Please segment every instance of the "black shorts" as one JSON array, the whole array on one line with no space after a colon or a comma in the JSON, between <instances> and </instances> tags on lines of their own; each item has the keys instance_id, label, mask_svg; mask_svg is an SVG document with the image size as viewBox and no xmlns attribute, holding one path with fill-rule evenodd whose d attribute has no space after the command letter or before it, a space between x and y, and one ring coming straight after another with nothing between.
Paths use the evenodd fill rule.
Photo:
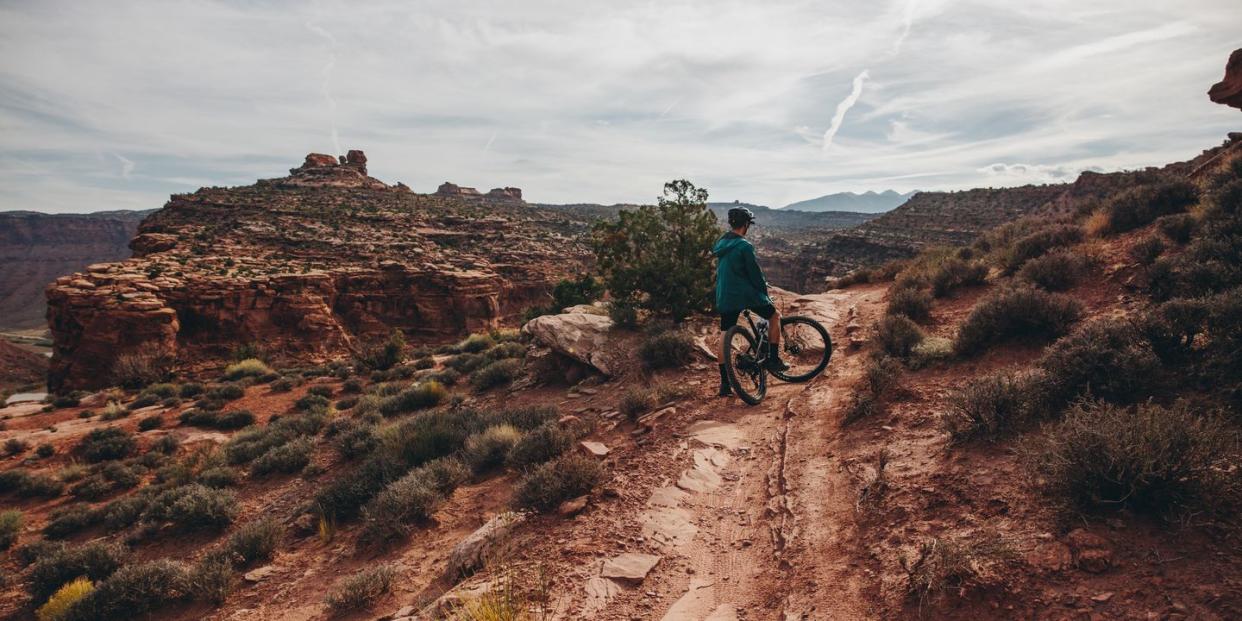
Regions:
<instances>
[{"instance_id":1,"label":"black shorts","mask_svg":"<svg viewBox=\"0 0 1242 621\"><path fill-rule=\"evenodd\" d=\"M725 331L737 324L742 311L731 311L733 312L720 313L720 327L721 331ZM752 307L747 309L765 319L770 319L777 312L773 305L768 304L760 306Z\"/></svg>"}]
</instances>

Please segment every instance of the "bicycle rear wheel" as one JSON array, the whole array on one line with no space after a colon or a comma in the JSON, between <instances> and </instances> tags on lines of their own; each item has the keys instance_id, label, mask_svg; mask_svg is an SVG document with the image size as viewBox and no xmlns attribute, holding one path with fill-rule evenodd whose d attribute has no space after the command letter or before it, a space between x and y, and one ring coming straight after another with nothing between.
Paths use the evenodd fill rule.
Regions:
<instances>
[{"instance_id":1,"label":"bicycle rear wheel","mask_svg":"<svg viewBox=\"0 0 1242 621\"><path fill-rule=\"evenodd\" d=\"M733 326L725 334L725 355L724 364L731 388L743 401L751 405L756 405L761 402L766 393L766 371L757 355L756 341L747 328L740 326Z\"/></svg>"},{"instance_id":2,"label":"bicycle rear wheel","mask_svg":"<svg viewBox=\"0 0 1242 621\"><path fill-rule=\"evenodd\" d=\"M826 368L832 353L832 344L827 330L815 320L802 316L782 317L781 325L782 335L781 347L782 360L790 367L783 372L773 371L773 375L782 380L795 383L808 381L816 376Z\"/></svg>"}]
</instances>

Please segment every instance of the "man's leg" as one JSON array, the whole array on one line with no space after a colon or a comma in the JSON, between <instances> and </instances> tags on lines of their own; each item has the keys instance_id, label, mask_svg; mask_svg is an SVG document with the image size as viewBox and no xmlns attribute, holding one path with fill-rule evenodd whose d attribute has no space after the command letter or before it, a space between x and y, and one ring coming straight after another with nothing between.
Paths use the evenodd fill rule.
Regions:
<instances>
[{"instance_id":1,"label":"man's leg","mask_svg":"<svg viewBox=\"0 0 1242 621\"><path fill-rule=\"evenodd\" d=\"M722 315L720 327L721 327L720 347L718 361L718 366L720 377L720 384L718 396L732 396L732 391L728 379L724 363L728 356L726 336L729 327L736 322L736 317L732 317L730 322L730 317Z\"/></svg>"},{"instance_id":2,"label":"man's leg","mask_svg":"<svg viewBox=\"0 0 1242 621\"><path fill-rule=\"evenodd\" d=\"M773 313L769 319L770 324L768 332L769 332L768 340L773 346L777 346L780 344L782 334L780 329L781 323L781 316L778 310L774 309Z\"/></svg>"}]
</instances>

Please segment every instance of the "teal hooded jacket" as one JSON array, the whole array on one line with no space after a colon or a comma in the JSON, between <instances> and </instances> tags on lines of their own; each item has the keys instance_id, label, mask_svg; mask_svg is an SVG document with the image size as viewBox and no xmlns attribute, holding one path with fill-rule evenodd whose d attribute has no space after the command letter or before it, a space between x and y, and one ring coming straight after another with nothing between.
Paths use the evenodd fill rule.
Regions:
<instances>
[{"instance_id":1,"label":"teal hooded jacket","mask_svg":"<svg viewBox=\"0 0 1242 621\"><path fill-rule=\"evenodd\" d=\"M753 245L743 237L730 231L724 234L714 245L713 253L718 259L716 286L716 308L718 313L728 313L773 304L767 292L767 283L756 260Z\"/></svg>"}]
</instances>

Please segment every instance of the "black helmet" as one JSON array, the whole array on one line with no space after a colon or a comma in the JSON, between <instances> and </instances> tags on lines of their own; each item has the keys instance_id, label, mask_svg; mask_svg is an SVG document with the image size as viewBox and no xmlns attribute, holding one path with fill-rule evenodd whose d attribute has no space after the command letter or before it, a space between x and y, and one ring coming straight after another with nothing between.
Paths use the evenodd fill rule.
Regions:
<instances>
[{"instance_id":1,"label":"black helmet","mask_svg":"<svg viewBox=\"0 0 1242 621\"><path fill-rule=\"evenodd\" d=\"M755 222L755 218L753 212L749 209L745 207L733 207L727 213L727 219L731 228L736 229Z\"/></svg>"}]
</instances>

